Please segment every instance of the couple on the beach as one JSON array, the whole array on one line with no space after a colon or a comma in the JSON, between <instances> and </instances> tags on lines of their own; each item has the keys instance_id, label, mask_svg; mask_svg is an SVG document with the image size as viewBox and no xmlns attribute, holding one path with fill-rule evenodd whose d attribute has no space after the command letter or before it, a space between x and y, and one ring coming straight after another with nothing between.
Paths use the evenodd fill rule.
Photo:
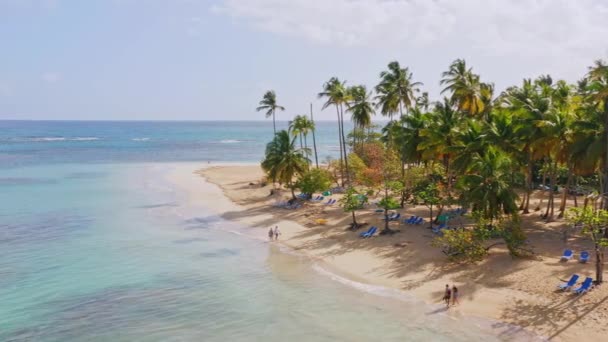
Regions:
<instances>
[{"instance_id":1,"label":"couple on the beach","mask_svg":"<svg viewBox=\"0 0 608 342\"><path fill-rule=\"evenodd\" d=\"M459 298L458 288L457 288L454 284L451 290L448 284L446 284L445 293L443 299L446 303L446 307L449 308L450 304L450 299L452 302L452 306L459 304L458 298Z\"/></svg>"},{"instance_id":2,"label":"couple on the beach","mask_svg":"<svg viewBox=\"0 0 608 342\"><path fill-rule=\"evenodd\" d=\"M281 233L279 230L278 226L275 226L274 229L274 231L272 227L269 228L268 235L269 239L272 241L274 236L274 240L278 240L278 238Z\"/></svg>"}]
</instances>

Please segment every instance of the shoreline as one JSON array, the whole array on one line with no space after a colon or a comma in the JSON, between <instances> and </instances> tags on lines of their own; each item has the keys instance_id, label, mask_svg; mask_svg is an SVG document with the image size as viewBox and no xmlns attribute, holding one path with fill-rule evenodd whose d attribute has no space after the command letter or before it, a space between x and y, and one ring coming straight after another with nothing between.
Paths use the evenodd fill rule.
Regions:
<instances>
[{"instance_id":1,"label":"shoreline","mask_svg":"<svg viewBox=\"0 0 608 342\"><path fill-rule=\"evenodd\" d=\"M282 233L279 243L317 263L323 271L362 285L386 288L421 301L429 305L438 307L444 284L457 284L463 293L460 297L461 304L444 311L455 319L477 318L494 322L497 334L506 329L511 331L511 339L518 331L536 335L540 339L562 341L603 336L604 330L589 331L590 326L573 324L566 325L566 329L557 329L553 322L540 322L526 326L514 316L511 320L505 313L518 313L521 309L541 311L551 305L551 299L524 291L516 286L488 286L488 278L471 284L461 280L461 276L444 260L438 260L434 267L447 267L445 276L429 274L427 266L416 269L418 265L408 265L409 258L399 255L420 243L420 236L412 236L409 228L393 237L375 237L373 242L351 238L356 233L346 232L332 216L328 225L319 228L305 224L312 216L322 214L327 208L310 213L318 204L296 212L270 207L266 190L256 185L261 176L259 165L250 163L204 165L189 165L172 174L170 178L174 184L187 191L191 200L203 204L225 219L249 226L254 237L267 240L266 232L270 225L279 225ZM381 246L375 246L371 251L365 244L373 245L376 240L405 240L403 247L387 246L386 242ZM431 260L443 255L423 245L422 252L431 254ZM334 207L334 215L349 219L349 215ZM410 272L400 272L394 267L396 262L402 268L415 268ZM478 265L464 265L463 270L470 271ZM192 178L185 180L184 173L188 167ZM363 211L360 215L366 219L372 215ZM200 186L197 190L191 184L198 181ZM421 234L424 240L427 233L424 229Z\"/></svg>"}]
</instances>

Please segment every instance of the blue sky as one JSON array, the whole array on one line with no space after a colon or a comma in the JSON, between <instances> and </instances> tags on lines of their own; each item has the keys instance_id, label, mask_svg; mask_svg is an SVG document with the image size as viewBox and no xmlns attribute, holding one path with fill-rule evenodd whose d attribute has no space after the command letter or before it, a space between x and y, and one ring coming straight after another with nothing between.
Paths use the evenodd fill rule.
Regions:
<instances>
[{"instance_id":1,"label":"blue sky","mask_svg":"<svg viewBox=\"0 0 608 342\"><path fill-rule=\"evenodd\" d=\"M494 82L498 91L529 77L549 73L555 77L573 81L582 77L593 60L608 57L608 4L601 0L568 1L564 0L407 0L92 0L0 0L0 119L214 120L265 119L254 110L265 89L275 89L281 104L288 109L278 117L287 120L297 114L306 113L310 102L314 103L318 119L333 119L333 110L320 112L320 102L315 98L324 81L335 75L351 84L365 83L370 89L377 81L378 73L393 59L410 69L435 100L439 97L439 75L455 58L464 58L487 81Z\"/></svg>"}]
</instances>

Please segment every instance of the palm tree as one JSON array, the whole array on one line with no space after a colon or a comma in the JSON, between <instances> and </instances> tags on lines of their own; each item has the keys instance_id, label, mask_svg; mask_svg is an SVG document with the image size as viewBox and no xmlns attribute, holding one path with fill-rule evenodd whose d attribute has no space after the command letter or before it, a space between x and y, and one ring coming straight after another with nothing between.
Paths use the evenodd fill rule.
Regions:
<instances>
[{"instance_id":1,"label":"palm tree","mask_svg":"<svg viewBox=\"0 0 608 342\"><path fill-rule=\"evenodd\" d=\"M526 182L526 191L524 200L520 204L524 214L529 213L529 208L531 192L533 188L533 172L534 162L544 156L543 149L536 149L534 142L541 138L543 133L541 129L535 123L541 120L548 113L551 108L551 98L550 77L542 76L535 81L528 79L524 79L521 87L512 87L507 89L501 96L502 105L509 110L514 118L514 123L517 128L515 131L521 143L521 153L523 154L518 156L521 163L525 168Z\"/></svg>"},{"instance_id":2,"label":"palm tree","mask_svg":"<svg viewBox=\"0 0 608 342\"><path fill-rule=\"evenodd\" d=\"M458 186L462 191L463 201L472 205L474 211L480 212L484 218L488 219L492 222L503 214L514 214L517 210L516 200L517 196L512 186L512 167L510 158L504 153L493 147L488 147L484 155L474 154L466 174L461 177L458 182Z\"/></svg>"},{"instance_id":3,"label":"palm tree","mask_svg":"<svg viewBox=\"0 0 608 342\"><path fill-rule=\"evenodd\" d=\"M272 141L266 145L265 157L261 164L262 167L268 176L279 181L279 184L286 184L291 189L292 197L295 200L293 181L295 176L299 174L303 174L308 168L310 162L306 155L307 153L305 149L297 149L295 145L296 137L291 138L287 131L282 130L277 133Z\"/></svg>"},{"instance_id":4,"label":"palm tree","mask_svg":"<svg viewBox=\"0 0 608 342\"><path fill-rule=\"evenodd\" d=\"M451 187L452 181L451 159L453 155L452 148L456 143L461 123L461 115L451 104L448 98L444 98L444 102L437 102L434 111L428 114L428 118L429 122L427 127L419 133L424 139L418 147L422 152L425 159L433 160L437 158L441 160L445 169L449 191Z\"/></svg>"},{"instance_id":5,"label":"palm tree","mask_svg":"<svg viewBox=\"0 0 608 342\"><path fill-rule=\"evenodd\" d=\"M602 162L601 166L603 185L601 190L603 199L603 208L608 210L608 199L606 198L608 195L608 147L606 147L606 143L608 140L608 64L602 60L597 60L592 67L589 68L589 71L587 76L588 80L587 88L588 100L596 106L597 110L602 113L602 117L604 148L601 158Z\"/></svg>"},{"instance_id":6,"label":"palm tree","mask_svg":"<svg viewBox=\"0 0 608 342\"><path fill-rule=\"evenodd\" d=\"M416 103L417 98L416 96L422 83L413 81L413 75L408 68L401 68L399 62L393 61L388 64L388 70L380 72L380 82L376 87L378 105L381 109L382 115L388 115L392 119L392 115L398 110L400 115L403 116L403 107L405 107L406 111L413 107Z\"/></svg>"},{"instance_id":7,"label":"palm tree","mask_svg":"<svg viewBox=\"0 0 608 342\"><path fill-rule=\"evenodd\" d=\"M350 103L348 103L347 112L351 112L351 119L353 122L356 130L358 129L362 131L366 128L370 127L372 123L371 116L375 114L374 103L370 101L371 92L367 92L365 85L361 85L357 86L354 86L347 88L350 95Z\"/></svg>"},{"instance_id":8,"label":"palm tree","mask_svg":"<svg viewBox=\"0 0 608 342\"><path fill-rule=\"evenodd\" d=\"M467 68L465 60L461 59L456 59L450 66L449 70L442 73L442 77L440 84L445 86L441 93L451 92L450 102L456 105L458 109L467 113L472 116L476 116L485 111L486 105L491 99L493 91L493 85L480 82L479 76L473 73L471 68Z\"/></svg>"},{"instance_id":9,"label":"palm tree","mask_svg":"<svg viewBox=\"0 0 608 342\"><path fill-rule=\"evenodd\" d=\"M347 155L343 122L343 107L350 101L350 96L344 82L333 76L330 80L323 85L323 91L318 94L318 97L327 99L322 108L325 109L331 105L335 106L337 114L339 131L339 142L340 146L341 168L342 170L343 164L346 171L346 179L349 183L350 178L348 166L348 155ZM342 183L344 186L344 173L341 169Z\"/></svg>"},{"instance_id":10,"label":"palm tree","mask_svg":"<svg viewBox=\"0 0 608 342\"><path fill-rule=\"evenodd\" d=\"M299 137L300 144L300 148L308 148L307 143L307 136L315 127L313 122L305 115L297 115L289 124L289 130L293 136Z\"/></svg>"},{"instance_id":11,"label":"palm tree","mask_svg":"<svg viewBox=\"0 0 608 342\"><path fill-rule=\"evenodd\" d=\"M273 90L269 90L264 94L263 99L259 102L259 106L256 109L256 111L266 111L266 118L272 116L273 120L273 126L274 134L276 134L276 129L275 114L277 109L282 111L286 109L284 107L277 104L276 94Z\"/></svg>"}]
</instances>

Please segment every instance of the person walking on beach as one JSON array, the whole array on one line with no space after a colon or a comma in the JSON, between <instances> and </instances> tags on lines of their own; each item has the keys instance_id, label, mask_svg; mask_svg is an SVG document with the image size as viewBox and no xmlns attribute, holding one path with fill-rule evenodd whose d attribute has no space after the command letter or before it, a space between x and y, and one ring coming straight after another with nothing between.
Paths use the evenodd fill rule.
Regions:
<instances>
[{"instance_id":1,"label":"person walking on beach","mask_svg":"<svg viewBox=\"0 0 608 342\"><path fill-rule=\"evenodd\" d=\"M274 232L272 227L270 227L268 233L269 240L271 241L273 240Z\"/></svg>"},{"instance_id":2,"label":"person walking on beach","mask_svg":"<svg viewBox=\"0 0 608 342\"><path fill-rule=\"evenodd\" d=\"M278 240L278 238L281 233L279 230L278 226L275 226L274 231L275 240Z\"/></svg>"},{"instance_id":3,"label":"person walking on beach","mask_svg":"<svg viewBox=\"0 0 608 342\"><path fill-rule=\"evenodd\" d=\"M452 296L451 290L448 284L446 284L445 293L443 298L446 304L446 307L449 308L451 298L451 294Z\"/></svg>"},{"instance_id":4,"label":"person walking on beach","mask_svg":"<svg viewBox=\"0 0 608 342\"><path fill-rule=\"evenodd\" d=\"M459 304L458 297L459 297L458 288L454 285L453 284L452 291L452 304L453 306L457 304Z\"/></svg>"}]
</instances>

